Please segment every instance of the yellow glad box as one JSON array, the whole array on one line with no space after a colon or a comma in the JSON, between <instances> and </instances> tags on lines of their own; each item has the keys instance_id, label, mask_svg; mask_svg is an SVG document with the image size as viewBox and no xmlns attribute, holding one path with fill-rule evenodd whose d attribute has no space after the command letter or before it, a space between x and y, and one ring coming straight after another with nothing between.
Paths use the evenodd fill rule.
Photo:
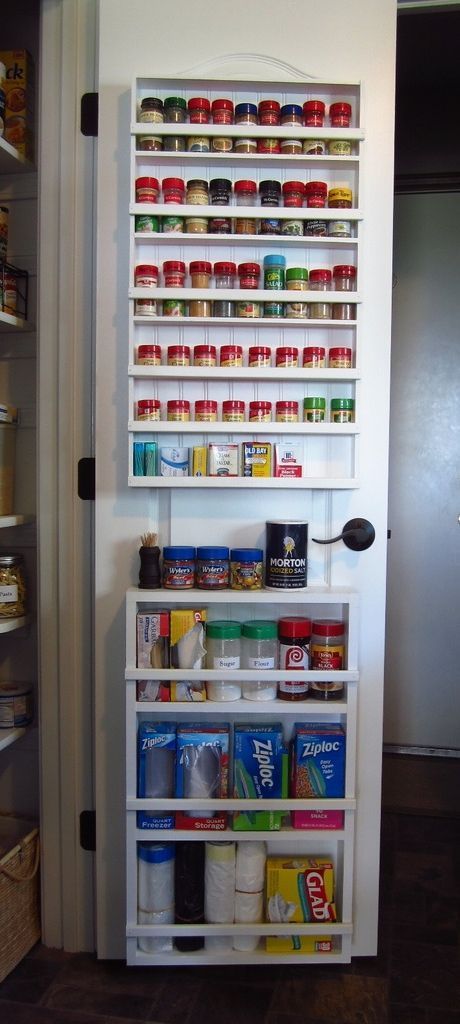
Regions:
<instances>
[{"instance_id":1,"label":"yellow glad box","mask_svg":"<svg viewBox=\"0 0 460 1024\"><path fill-rule=\"evenodd\" d=\"M321 857L294 858L277 856L267 858L266 881L266 921L276 923L313 923L322 924L336 920L336 912L334 904L334 870L330 859ZM266 938L266 952L329 952L332 948L331 935L272 936Z\"/></svg>"},{"instance_id":2,"label":"yellow glad box","mask_svg":"<svg viewBox=\"0 0 460 1024\"><path fill-rule=\"evenodd\" d=\"M4 138L22 155L31 162L34 158L34 62L27 50L23 49L0 51L0 60L5 66L6 71L5 84L5 119Z\"/></svg>"}]
</instances>

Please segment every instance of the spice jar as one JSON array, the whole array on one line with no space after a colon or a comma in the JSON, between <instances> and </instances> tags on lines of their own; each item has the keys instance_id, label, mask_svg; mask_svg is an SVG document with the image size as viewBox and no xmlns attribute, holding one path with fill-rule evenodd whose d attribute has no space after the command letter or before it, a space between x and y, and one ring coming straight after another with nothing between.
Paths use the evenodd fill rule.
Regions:
<instances>
[{"instance_id":1,"label":"spice jar","mask_svg":"<svg viewBox=\"0 0 460 1024\"><path fill-rule=\"evenodd\" d=\"M208 222L207 218L195 217L190 217L185 219L185 232L189 234L201 233L202 234L207 233L208 229Z\"/></svg>"},{"instance_id":2,"label":"spice jar","mask_svg":"<svg viewBox=\"0 0 460 1024\"><path fill-rule=\"evenodd\" d=\"M209 203L208 185L206 180L196 179L192 179L187 182L186 201L187 205L208 205Z\"/></svg>"},{"instance_id":3,"label":"spice jar","mask_svg":"<svg viewBox=\"0 0 460 1024\"><path fill-rule=\"evenodd\" d=\"M230 583L231 589L238 590L248 590L250 591L262 589L263 571L263 553L262 549L254 548L238 548L230 550Z\"/></svg>"},{"instance_id":4,"label":"spice jar","mask_svg":"<svg viewBox=\"0 0 460 1024\"><path fill-rule=\"evenodd\" d=\"M220 216L218 217L214 217L210 219L208 225L208 229L210 234L231 234L231 222L229 216Z\"/></svg>"},{"instance_id":5,"label":"spice jar","mask_svg":"<svg viewBox=\"0 0 460 1024\"><path fill-rule=\"evenodd\" d=\"M356 319L356 305L351 303L334 303L332 307L332 319L337 320L345 320L350 321Z\"/></svg>"},{"instance_id":6,"label":"spice jar","mask_svg":"<svg viewBox=\"0 0 460 1024\"><path fill-rule=\"evenodd\" d=\"M161 229L163 234L177 233L181 233L183 231L184 223L184 219L178 216L173 215L161 218Z\"/></svg>"},{"instance_id":7,"label":"spice jar","mask_svg":"<svg viewBox=\"0 0 460 1024\"><path fill-rule=\"evenodd\" d=\"M332 272L327 269L315 269L310 271L309 278L309 289L312 291L329 291L331 286L332 276ZM309 317L315 319L327 319L331 318L331 304L327 302L316 302L309 304Z\"/></svg>"},{"instance_id":8,"label":"spice jar","mask_svg":"<svg viewBox=\"0 0 460 1024\"><path fill-rule=\"evenodd\" d=\"M216 422L218 409L217 402L213 400L197 400L195 403L195 421L208 422Z\"/></svg>"},{"instance_id":9,"label":"spice jar","mask_svg":"<svg viewBox=\"0 0 460 1024\"><path fill-rule=\"evenodd\" d=\"M159 232L160 219L149 214L135 215L135 233L155 233Z\"/></svg>"},{"instance_id":10,"label":"spice jar","mask_svg":"<svg viewBox=\"0 0 460 1024\"><path fill-rule=\"evenodd\" d=\"M189 546L165 546L163 551L162 584L164 588L176 590L181 589L190 589L194 587L195 579L195 570L196 548Z\"/></svg>"},{"instance_id":11,"label":"spice jar","mask_svg":"<svg viewBox=\"0 0 460 1024\"><path fill-rule=\"evenodd\" d=\"M340 140L335 139L333 140L329 140L328 147L329 155L336 156L351 156L352 152L352 145L351 141L347 140L339 139Z\"/></svg>"},{"instance_id":12,"label":"spice jar","mask_svg":"<svg viewBox=\"0 0 460 1024\"><path fill-rule=\"evenodd\" d=\"M221 347L220 352L220 366L230 367L241 366L243 365L243 351L241 345L226 345Z\"/></svg>"},{"instance_id":13,"label":"spice jar","mask_svg":"<svg viewBox=\"0 0 460 1024\"><path fill-rule=\"evenodd\" d=\"M298 181L288 181L283 183L282 190L284 207L301 208L305 197L305 183Z\"/></svg>"},{"instance_id":14,"label":"spice jar","mask_svg":"<svg viewBox=\"0 0 460 1024\"><path fill-rule=\"evenodd\" d=\"M186 305L184 301L175 298L173 299L163 300L162 309L163 307L163 316L168 317L184 317L186 312Z\"/></svg>"},{"instance_id":15,"label":"spice jar","mask_svg":"<svg viewBox=\"0 0 460 1024\"><path fill-rule=\"evenodd\" d=\"M186 400L169 400L167 403L167 421L188 422L190 419L190 402Z\"/></svg>"},{"instance_id":16,"label":"spice jar","mask_svg":"<svg viewBox=\"0 0 460 1024\"><path fill-rule=\"evenodd\" d=\"M302 150L304 154L311 155L325 155L327 151L327 145L325 140L321 139L303 139L303 145Z\"/></svg>"},{"instance_id":17,"label":"spice jar","mask_svg":"<svg viewBox=\"0 0 460 1024\"><path fill-rule=\"evenodd\" d=\"M276 404L276 421L286 423L298 422L298 402L289 400L290 401L278 401Z\"/></svg>"},{"instance_id":18,"label":"spice jar","mask_svg":"<svg viewBox=\"0 0 460 1024\"><path fill-rule=\"evenodd\" d=\"M255 181L249 180L237 180L234 184L234 193L236 197L236 206L253 206L257 195L257 185ZM235 221L235 233L240 234L256 234L256 218L246 217L244 218L237 218Z\"/></svg>"},{"instance_id":19,"label":"spice jar","mask_svg":"<svg viewBox=\"0 0 460 1024\"><path fill-rule=\"evenodd\" d=\"M346 187L336 187L329 189L328 195L328 208L352 208L352 190Z\"/></svg>"},{"instance_id":20,"label":"spice jar","mask_svg":"<svg viewBox=\"0 0 460 1024\"><path fill-rule=\"evenodd\" d=\"M252 103L238 103L235 107L235 125L257 125L257 106Z\"/></svg>"},{"instance_id":21,"label":"spice jar","mask_svg":"<svg viewBox=\"0 0 460 1024\"><path fill-rule=\"evenodd\" d=\"M165 204L183 204L185 196L185 184L183 179L173 177L163 178L162 186L163 194L163 200Z\"/></svg>"},{"instance_id":22,"label":"spice jar","mask_svg":"<svg viewBox=\"0 0 460 1024\"><path fill-rule=\"evenodd\" d=\"M190 347L186 345L174 345L172 346L168 346L167 353L167 366L190 366Z\"/></svg>"},{"instance_id":23,"label":"spice jar","mask_svg":"<svg viewBox=\"0 0 460 1024\"><path fill-rule=\"evenodd\" d=\"M282 126L289 127L303 127L303 120L302 107L297 104L286 104L281 107L280 116L280 122Z\"/></svg>"},{"instance_id":24,"label":"spice jar","mask_svg":"<svg viewBox=\"0 0 460 1024\"><path fill-rule=\"evenodd\" d=\"M306 397L303 404L304 410L303 421L313 423L324 422L325 418L325 414L326 402L324 398L320 397Z\"/></svg>"},{"instance_id":25,"label":"spice jar","mask_svg":"<svg viewBox=\"0 0 460 1024\"><path fill-rule=\"evenodd\" d=\"M165 136L163 140L163 147L164 151L175 152L184 152L186 148L186 141L184 136L171 136Z\"/></svg>"},{"instance_id":26,"label":"spice jar","mask_svg":"<svg viewBox=\"0 0 460 1024\"><path fill-rule=\"evenodd\" d=\"M219 669L224 671L240 669L241 651L241 626L239 622L218 620L206 623L206 668L213 670ZM241 683L227 680L208 680L206 684L206 692L209 700L216 701L238 700L241 696Z\"/></svg>"},{"instance_id":27,"label":"spice jar","mask_svg":"<svg viewBox=\"0 0 460 1024\"><path fill-rule=\"evenodd\" d=\"M164 120L164 110L162 100L156 97L144 97L141 102L139 116L139 123L162 123Z\"/></svg>"},{"instance_id":28,"label":"spice jar","mask_svg":"<svg viewBox=\"0 0 460 1024\"><path fill-rule=\"evenodd\" d=\"M193 366L216 366L216 349L215 345L203 344L194 346L193 361Z\"/></svg>"},{"instance_id":29,"label":"spice jar","mask_svg":"<svg viewBox=\"0 0 460 1024\"><path fill-rule=\"evenodd\" d=\"M280 139L280 150L281 154L288 155L300 155L302 152L302 144L301 140L295 139Z\"/></svg>"},{"instance_id":30,"label":"spice jar","mask_svg":"<svg viewBox=\"0 0 460 1024\"><path fill-rule=\"evenodd\" d=\"M271 217L265 217L260 220L259 225L258 233L262 235L281 235L281 222L279 218Z\"/></svg>"},{"instance_id":31,"label":"spice jar","mask_svg":"<svg viewBox=\"0 0 460 1024\"><path fill-rule=\"evenodd\" d=\"M335 220L333 221L329 221L328 230L328 235L331 237L335 237L348 238L352 237L352 226L350 221Z\"/></svg>"},{"instance_id":32,"label":"spice jar","mask_svg":"<svg viewBox=\"0 0 460 1024\"><path fill-rule=\"evenodd\" d=\"M325 359L326 351L324 347L318 346L310 346L303 349L303 368L324 368L326 364Z\"/></svg>"},{"instance_id":33,"label":"spice jar","mask_svg":"<svg viewBox=\"0 0 460 1024\"><path fill-rule=\"evenodd\" d=\"M135 288L147 288L156 289L158 281L158 266L141 264L135 267ZM152 297L135 299L135 311L136 315L151 315L155 316L157 313L157 303L156 298Z\"/></svg>"},{"instance_id":34,"label":"spice jar","mask_svg":"<svg viewBox=\"0 0 460 1024\"><path fill-rule=\"evenodd\" d=\"M305 184L306 205L310 208L323 208L326 206L328 189L327 183L318 181L310 181Z\"/></svg>"},{"instance_id":35,"label":"spice jar","mask_svg":"<svg viewBox=\"0 0 460 1024\"><path fill-rule=\"evenodd\" d=\"M211 316L211 301L206 299L199 299L195 300L190 300L188 308L189 312L189 317L196 317L207 318Z\"/></svg>"},{"instance_id":36,"label":"spice jar","mask_svg":"<svg viewBox=\"0 0 460 1024\"><path fill-rule=\"evenodd\" d=\"M196 555L196 585L198 589L209 590L213 591L227 589L230 583L229 548L221 546L202 546L197 548Z\"/></svg>"},{"instance_id":37,"label":"spice jar","mask_svg":"<svg viewBox=\"0 0 460 1024\"><path fill-rule=\"evenodd\" d=\"M209 185L210 201L211 205L229 205L231 196L232 184L229 179L221 178L215 178L210 181Z\"/></svg>"},{"instance_id":38,"label":"spice jar","mask_svg":"<svg viewBox=\"0 0 460 1024\"><path fill-rule=\"evenodd\" d=\"M239 285L240 289L256 289L259 287L260 267L257 263L243 263L238 265Z\"/></svg>"},{"instance_id":39,"label":"spice jar","mask_svg":"<svg viewBox=\"0 0 460 1024\"><path fill-rule=\"evenodd\" d=\"M256 422L271 422L271 412L272 406L270 401L251 401L249 404L249 421Z\"/></svg>"},{"instance_id":40,"label":"spice jar","mask_svg":"<svg viewBox=\"0 0 460 1024\"><path fill-rule=\"evenodd\" d=\"M304 221L299 219L283 219L281 222L281 234L289 236L302 236L304 232Z\"/></svg>"},{"instance_id":41,"label":"spice jar","mask_svg":"<svg viewBox=\"0 0 460 1024\"><path fill-rule=\"evenodd\" d=\"M328 232L328 228L327 221L314 219L304 221L304 234L308 236L325 236Z\"/></svg>"},{"instance_id":42,"label":"spice jar","mask_svg":"<svg viewBox=\"0 0 460 1024\"><path fill-rule=\"evenodd\" d=\"M245 405L244 401L238 400L227 400L222 403L222 419L226 422L243 422L245 418Z\"/></svg>"},{"instance_id":43,"label":"spice jar","mask_svg":"<svg viewBox=\"0 0 460 1024\"><path fill-rule=\"evenodd\" d=\"M135 186L135 198L137 203L156 203L159 193L160 186L157 178L148 176L143 176L136 179Z\"/></svg>"},{"instance_id":44,"label":"spice jar","mask_svg":"<svg viewBox=\"0 0 460 1024\"><path fill-rule=\"evenodd\" d=\"M234 141L234 149L236 153L249 154L253 154L257 152L257 143L255 139L245 138L236 138Z\"/></svg>"},{"instance_id":45,"label":"spice jar","mask_svg":"<svg viewBox=\"0 0 460 1024\"><path fill-rule=\"evenodd\" d=\"M260 101L258 105L258 124L265 126L280 125L280 114L281 106L278 101L269 99L267 100Z\"/></svg>"},{"instance_id":46,"label":"spice jar","mask_svg":"<svg viewBox=\"0 0 460 1024\"><path fill-rule=\"evenodd\" d=\"M271 671L277 669L279 656L277 623L263 620L253 620L242 624L241 632L242 640L242 656L241 660L242 668L252 671L256 670ZM276 699L277 691L277 684L268 680L247 680L242 683L242 695L244 699L259 701Z\"/></svg>"},{"instance_id":47,"label":"spice jar","mask_svg":"<svg viewBox=\"0 0 460 1024\"><path fill-rule=\"evenodd\" d=\"M208 136L189 136L187 139L187 152L197 152L202 153L210 151L210 140Z\"/></svg>"},{"instance_id":48,"label":"spice jar","mask_svg":"<svg viewBox=\"0 0 460 1024\"><path fill-rule=\"evenodd\" d=\"M330 368L352 368L352 352L351 348L345 347L334 347L329 350L329 357L328 364Z\"/></svg>"},{"instance_id":49,"label":"spice jar","mask_svg":"<svg viewBox=\"0 0 460 1024\"><path fill-rule=\"evenodd\" d=\"M163 147L163 143L161 137L150 135L143 135L138 137L138 146L140 151L161 151Z\"/></svg>"},{"instance_id":50,"label":"spice jar","mask_svg":"<svg viewBox=\"0 0 460 1024\"><path fill-rule=\"evenodd\" d=\"M319 100L308 100L303 105L303 122L305 127L323 127L325 111L325 103Z\"/></svg>"},{"instance_id":51,"label":"spice jar","mask_svg":"<svg viewBox=\"0 0 460 1024\"><path fill-rule=\"evenodd\" d=\"M233 124L234 120L234 105L232 101L226 98L219 98L212 101L211 110L212 120L214 124Z\"/></svg>"},{"instance_id":52,"label":"spice jar","mask_svg":"<svg viewBox=\"0 0 460 1024\"><path fill-rule=\"evenodd\" d=\"M312 631L310 647L311 657L311 668L328 672L339 671L345 668L346 660L345 654L346 648L345 623L335 620L317 620L312 623ZM310 695L313 699L322 700L336 700L342 698L344 691L344 682L332 679L312 680L310 686Z\"/></svg>"},{"instance_id":53,"label":"spice jar","mask_svg":"<svg viewBox=\"0 0 460 1024\"><path fill-rule=\"evenodd\" d=\"M185 263L181 261L171 260L163 262L163 271L165 287L183 287L184 285L186 268L185 267Z\"/></svg>"},{"instance_id":54,"label":"spice jar","mask_svg":"<svg viewBox=\"0 0 460 1024\"><path fill-rule=\"evenodd\" d=\"M308 290L308 270L303 267L294 267L288 269L286 272L286 288L289 290Z\"/></svg>"},{"instance_id":55,"label":"spice jar","mask_svg":"<svg viewBox=\"0 0 460 1024\"><path fill-rule=\"evenodd\" d=\"M259 183L259 189L260 203L262 207L275 207L280 205L281 193L281 182L274 180L264 180Z\"/></svg>"},{"instance_id":56,"label":"spice jar","mask_svg":"<svg viewBox=\"0 0 460 1024\"><path fill-rule=\"evenodd\" d=\"M278 622L279 654L280 670L292 672L306 672L309 667L309 649L311 630L311 620L303 617L293 616L281 618ZM278 698L284 700L297 701L306 699L309 687L308 680L301 679L296 680L295 676L291 679L278 681Z\"/></svg>"},{"instance_id":57,"label":"spice jar","mask_svg":"<svg viewBox=\"0 0 460 1024\"><path fill-rule=\"evenodd\" d=\"M331 422L336 423L349 423L354 422L355 415L354 412L355 404L353 399L345 398L336 398L331 400Z\"/></svg>"},{"instance_id":58,"label":"spice jar","mask_svg":"<svg viewBox=\"0 0 460 1024\"><path fill-rule=\"evenodd\" d=\"M191 284L193 288L208 288L212 269L211 263L207 261L192 261L189 266L189 272L191 280Z\"/></svg>"},{"instance_id":59,"label":"spice jar","mask_svg":"<svg viewBox=\"0 0 460 1024\"><path fill-rule=\"evenodd\" d=\"M329 110L329 119L331 127L349 127L351 123L352 110L351 103L340 101L331 104Z\"/></svg>"},{"instance_id":60,"label":"spice jar","mask_svg":"<svg viewBox=\"0 0 460 1024\"><path fill-rule=\"evenodd\" d=\"M19 618L26 614L27 598L26 585L24 571L24 559L21 553L5 553L0 555L0 619Z\"/></svg>"},{"instance_id":61,"label":"spice jar","mask_svg":"<svg viewBox=\"0 0 460 1024\"><path fill-rule=\"evenodd\" d=\"M263 260L264 276L264 288L279 290L284 289L285 285L285 278L286 258L282 255L266 255Z\"/></svg>"},{"instance_id":62,"label":"spice jar","mask_svg":"<svg viewBox=\"0 0 460 1024\"><path fill-rule=\"evenodd\" d=\"M160 345L152 344L144 344L138 346L137 353L137 365L161 365L161 349Z\"/></svg>"},{"instance_id":63,"label":"spice jar","mask_svg":"<svg viewBox=\"0 0 460 1024\"><path fill-rule=\"evenodd\" d=\"M333 267L333 288L337 291L355 291L356 287L356 267L352 265L337 265Z\"/></svg>"},{"instance_id":64,"label":"spice jar","mask_svg":"<svg viewBox=\"0 0 460 1024\"><path fill-rule=\"evenodd\" d=\"M248 367L254 367L271 366L271 348L264 346L251 346L248 351Z\"/></svg>"},{"instance_id":65,"label":"spice jar","mask_svg":"<svg viewBox=\"0 0 460 1024\"><path fill-rule=\"evenodd\" d=\"M214 268L215 284L216 290L223 289L233 289L236 273L236 264L232 262L223 261L214 264ZM234 303L230 300L214 300L213 305L213 315L217 317L230 317L234 316Z\"/></svg>"},{"instance_id":66,"label":"spice jar","mask_svg":"<svg viewBox=\"0 0 460 1024\"><path fill-rule=\"evenodd\" d=\"M207 98L201 97L194 97L188 100L188 106L189 120L191 124L205 124L209 123L211 114L211 103Z\"/></svg>"},{"instance_id":67,"label":"spice jar","mask_svg":"<svg viewBox=\"0 0 460 1024\"><path fill-rule=\"evenodd\" d=\"M279 154L281 151L280 144L279 140L269 137L271 138L263 138L257 140L257 152L265 154Z\"/></svg>"},{"instance_id":68,"label":"spice jar","mask_svg":"<svg viewBox=\"0 0 460 1024\"><path fill-rule=\"evenodd\" d=\"M156 421L160 421L161 406L160 401L155 399L142 399L137 402L137 413L136 418L137 420Z\"/></svg>"},{"instance_id":69,"label":"spice jar","mask_svg":"<svg viewBox=\"0 0 460 1024\"><path fill-rule=\"evenodd\" d=\"M166 98L164 101L164 119L166 123L185 123L187 115L186 100L182 97L175 97L171 96Z\"/></svg>"},{"instance_id":70,"label":"spice jar","mask_svg":"<svg viewBox=\"0 0 460 1024\"><path fill-rule=\"evenodd\" d=\"M291 346L284 346L276 348L276 367L281 368L298 367L298 348Z\"/></svg>"}]
</instances>

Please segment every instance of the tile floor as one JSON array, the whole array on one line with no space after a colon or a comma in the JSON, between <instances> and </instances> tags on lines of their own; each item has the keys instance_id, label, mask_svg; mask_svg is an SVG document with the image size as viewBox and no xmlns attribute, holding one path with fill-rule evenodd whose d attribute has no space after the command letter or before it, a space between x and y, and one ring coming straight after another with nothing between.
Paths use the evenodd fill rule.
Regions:
<instances>
[{"instance_id":1,"label":"tile floor","mask_svg":"<svg viewBox=\"0 0 460 1024\"><path fill-rule=\"evenodd\" d=\"M381 904L379 955L375 958L357 959L350 965L289 967L128 968L118 961L97 961L94 956L83 954L71 955L37 946L0 986L0 1019L3 1024L137 1024L148 1021L160 1024L392 1024L460 1024L460 819L384 812L382 821Z\"/></svg>"}]
</instances>

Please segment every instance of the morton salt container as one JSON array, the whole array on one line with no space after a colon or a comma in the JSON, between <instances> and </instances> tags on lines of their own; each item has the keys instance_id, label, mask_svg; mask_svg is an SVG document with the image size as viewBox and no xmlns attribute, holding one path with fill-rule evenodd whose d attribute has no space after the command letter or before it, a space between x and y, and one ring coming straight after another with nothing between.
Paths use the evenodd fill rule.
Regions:
<instances>
[{"instance_id":1,"label":"morton salt container","mask_svg":"<svg viewBox=\"0 0 460 1024\"><path fill-rule=\"evenodd\" d=\"M266 550L265 587L281 590L302 589L307 586L307 555L308 523L304 521L271 521L266 523Z\"/></svg>"}]
</instances>

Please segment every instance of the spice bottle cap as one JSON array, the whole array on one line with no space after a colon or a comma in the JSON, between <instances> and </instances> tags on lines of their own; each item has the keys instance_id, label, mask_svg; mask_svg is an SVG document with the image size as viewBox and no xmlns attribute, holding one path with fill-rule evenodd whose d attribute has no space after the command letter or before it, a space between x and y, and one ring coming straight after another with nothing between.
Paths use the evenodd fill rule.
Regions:
<instances>
[{"instance_id":1,"label":"spice bottle cap","mask_svg":"<svg viewBox=\"0 0 460 1024\"><path fill-rule=\"evenodd\" d=\"M285 637L295 639L306 638L310 637L312 624L310 619L301 617L286 617L280 619L278 622L278 631L280 637Z\"/></svg>"}]
</instances>

